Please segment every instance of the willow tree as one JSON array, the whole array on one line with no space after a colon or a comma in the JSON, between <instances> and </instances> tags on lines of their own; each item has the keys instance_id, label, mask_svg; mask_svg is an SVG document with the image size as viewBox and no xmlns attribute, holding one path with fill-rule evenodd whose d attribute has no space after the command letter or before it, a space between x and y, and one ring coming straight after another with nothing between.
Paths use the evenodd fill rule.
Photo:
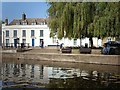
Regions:
<instances>
[{"instance_id":1,"label":"willow tree","mask_svg":"<svg viewBox=\"0 0 120 90\"><path fill-rule=\"evenodd\" d=\"M73 38L79 38L82 34L84 37L87 33L87 26L93 21L91 7L92 7L92 4L90 3L79 3L67 2L69 3L63 2L57 2L55 3L48 3L50 4L50 8L48 10L50 18L49 23L49 25L51 29L51 33L55 33L57 30L58 34L58 38L63 38L61 37L70 38L68 39ZM89 13L90 11L91 13Z\"/></svg>"},{"instance_id":2,"label":"willow tree","mask_svg":"<svg viewBox=\"0 0 120 90\"><path fill-rule=\"evenodd\" d=\"M120 7L118 2L115 3L111 2L107 3L103 2L101 3L96 3L96 8L93 24L94 30L93 32L94 36L106 37L111 36L109 37L114 37L118 35L120 35L120 26L119 22L120 24L119 17L119 13L120 15L119 9L120 11L119 7Z\"/></svg>"},{"instance_id":3,"label":"willow tree","mask_svg":"<svg viewBox=\"0 0 120 90\"><path fill-rule=\"evenodd\" d=\"M75 38L81 38L81 36L84 37L88 37L92 35L92 36L99 37L115 36L120 35L120 2L118 3L119 2L114 3L116 2L81 2L49 2L50 6L49 10L48 8L49 18L49 26L51 30L51 37L55 37L53 36L57 34L58 38L62 39L63 37L66 38L70 38L68 39Z\"/></svg>"}]
</instances>

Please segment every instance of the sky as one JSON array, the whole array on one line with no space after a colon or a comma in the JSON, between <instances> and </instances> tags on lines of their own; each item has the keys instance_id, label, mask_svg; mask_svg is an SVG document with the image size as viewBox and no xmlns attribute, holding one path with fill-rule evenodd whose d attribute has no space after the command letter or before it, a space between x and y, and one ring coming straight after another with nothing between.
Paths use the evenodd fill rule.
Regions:
<instances>
[{"instance_id":1,"label":"sky","mask_svg":"<svg viewBox=\"0 0 120 90\"><path fill-rule=\"evenodd\" d=\"M0 13L3 13L1 14L0 15L0 20L2 19L4 22L5 18L8 18L9 20L10 23L13 19L20 19L22 16L23 11L27 16L27 18L44 18L48 17L47 9L49 8L49 5L45 2L46 0L4 0L0 0L1 1L2 1L2 3L0 2ZM88 2L91 1L104 1L106 0L88 0ZM53 1L57 2L55 1L61 1L59 0L47 0L47 1ZM62 1L70 1L70 0L60 0ZM73 1L80 1L78 0L71 0ZM112 0L108 0L106 1L111 1ZM120 1L120 0L117 0L118 1ZM113 0L115 1L116 1L116 0Z\"/></svg>"},{"instance_id":2,"label":"sky","mask_svg":"<svg viewBox=\"0 0 120 90\"><path fill-rule=\"evenodd\" d=\"M5 18L9 18L8 19L10 23L13 19L21 19L22 17L23 11L25 13L27 18L44 18L48 17L48 13L47 10L49 7L48 3L44 2L2 2L2 19L4 22Z\"/></svg>"}]
</instances>

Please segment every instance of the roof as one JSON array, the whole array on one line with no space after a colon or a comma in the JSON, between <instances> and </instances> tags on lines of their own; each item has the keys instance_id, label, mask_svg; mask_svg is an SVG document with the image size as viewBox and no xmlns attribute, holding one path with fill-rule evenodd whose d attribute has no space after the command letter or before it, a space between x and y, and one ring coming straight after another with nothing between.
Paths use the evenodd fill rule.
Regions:
<instances>
[{"instance_id":1,"label":"roof","mask_svg":"<svg viewBox=\"0 0 120 90\"><path fill-rule=\"evenodd\" d=\"M31 25L35 24L36 25L47 24L47 19L43 18L28 18L24 20L20 19L15 19L11 22L10 23L9 25L23 25L23 24L27 25Z\"/></svg>"}]
</instances>

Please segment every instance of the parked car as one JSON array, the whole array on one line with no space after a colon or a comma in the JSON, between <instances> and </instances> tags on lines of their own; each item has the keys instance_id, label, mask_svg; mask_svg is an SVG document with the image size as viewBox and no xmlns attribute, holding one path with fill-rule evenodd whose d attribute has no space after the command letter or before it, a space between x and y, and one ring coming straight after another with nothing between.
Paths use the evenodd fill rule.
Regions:
<instances>
[{"instance_id":1,"label":"parked car","mask_svg":"<svg viewBox=\"0 0 120 90\"><path fill-rule=\"evenodd\" d=\"M105 42L101 51L102 54L111 55L120 55L120 42L114 41L110 41L106 43Z\"/></svg>"}]
</instances>

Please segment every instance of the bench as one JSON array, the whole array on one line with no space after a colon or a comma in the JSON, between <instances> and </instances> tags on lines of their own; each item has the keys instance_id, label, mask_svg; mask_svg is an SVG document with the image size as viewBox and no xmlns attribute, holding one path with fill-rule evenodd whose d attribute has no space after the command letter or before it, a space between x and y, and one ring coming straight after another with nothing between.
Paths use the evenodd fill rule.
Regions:
<instances>
[{"instance_id":1,"label":"bench","mask_svg":"<svg viewBox=\"0 0 120 90\"><path fill-rule=\"evenodd\" d=\"M80 53L89 54L91 54L91 48L85 48L83 47L79 49Z\"/></svg>"},{"instance_id":2,"label":"bench","mask_svg":"<svg viewBox=\"0 0 120 90\"><path fill-rule=\"evenodd\" d=\"M72 49L70 48L62 48L61 52L62 50L62 53L71 53L72 51Z\"/></svg>"}]
</instances>

